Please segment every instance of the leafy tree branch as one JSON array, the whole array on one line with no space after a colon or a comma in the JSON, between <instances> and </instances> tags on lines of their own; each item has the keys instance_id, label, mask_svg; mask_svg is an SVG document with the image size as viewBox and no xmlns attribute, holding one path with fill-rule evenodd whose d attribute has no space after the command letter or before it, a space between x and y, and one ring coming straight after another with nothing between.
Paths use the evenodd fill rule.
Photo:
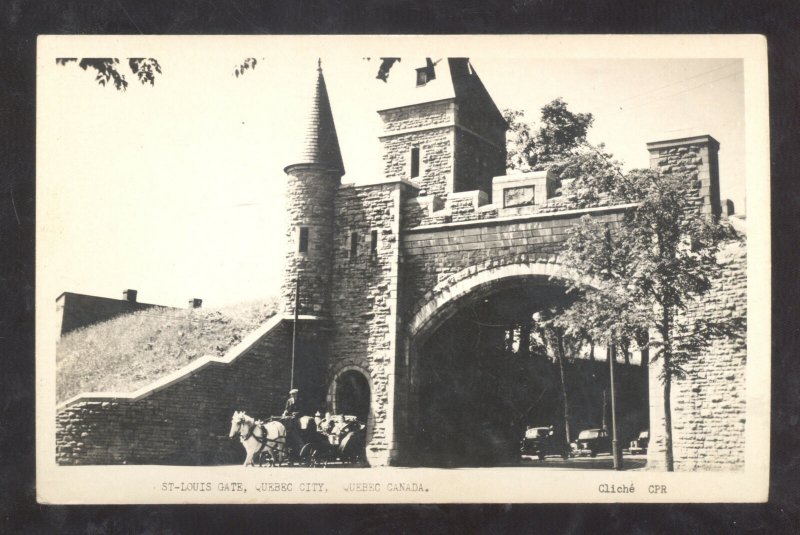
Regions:
<instances>
[{"instance_id":1,"label":"leafy tree branch","mask_svg":"<svg viewBox=\"0 0 800 535\"><path fill-rule=\"evenodd\" d=\"M125 91L129 85L124 73L120 69L120 60L116 58L56 58L56 64L64 66L70 63L76 63L83 71L93 70L96 74L95 81L102 86L111 85L119 91ZM127 64L132 74L136 76L142 85L154 86L156 77L162 73L161 66L155 58L128 58Z\"/></svg>"}]
</instances>

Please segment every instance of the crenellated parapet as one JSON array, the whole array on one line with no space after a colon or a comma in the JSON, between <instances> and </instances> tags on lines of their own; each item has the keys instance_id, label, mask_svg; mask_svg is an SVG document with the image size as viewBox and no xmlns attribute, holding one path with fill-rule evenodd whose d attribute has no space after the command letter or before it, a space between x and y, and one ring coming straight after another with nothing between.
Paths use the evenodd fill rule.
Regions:
<instances>
[{"instance_id":1,"label":"crenellated parapet","mask_svg":"<svg viewBox=\"0 0 800 535\"><path fill-rule=\"evenodd\" d=\"M518 216L558 212L574 208L560 192L557 178L552 170L545 171L524 172L492 177L490 194L481 190L466 191L451 193L445 198L438 195L427 195L408 198L404 205L404 228L412 228L422 225L433 225L459 222L488 220Z\"/></svg>"}]
</instances>

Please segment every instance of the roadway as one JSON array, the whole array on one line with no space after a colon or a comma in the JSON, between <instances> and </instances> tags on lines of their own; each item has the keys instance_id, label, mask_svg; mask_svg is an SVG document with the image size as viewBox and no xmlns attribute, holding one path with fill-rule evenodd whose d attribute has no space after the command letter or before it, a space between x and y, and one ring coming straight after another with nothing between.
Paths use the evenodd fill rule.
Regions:
<instances>
[{"instance_id":1,"label":"roadway","mask_svg":"<svg viewBox=\"0 0 800 535\"><path fill-rule=\"evenodd\" d=\"M558 456L547 456L542 462L537 458L523 458L519 466L535 469L600 470L613 470L613 457L609 454L599 454L595 457L573 457L565 460ZM647 455L623 455L623 470L639 470L645 467L647 459Z\"/></svg>"}]
</instances>

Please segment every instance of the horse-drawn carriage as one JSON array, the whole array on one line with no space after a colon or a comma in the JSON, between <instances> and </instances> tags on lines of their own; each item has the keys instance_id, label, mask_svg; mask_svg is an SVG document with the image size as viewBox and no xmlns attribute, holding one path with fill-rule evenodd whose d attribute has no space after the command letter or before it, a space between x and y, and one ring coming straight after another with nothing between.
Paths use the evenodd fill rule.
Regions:
<instances>
[{"instance_id":1,"label":"horse-drawn carriage","mask_svg":"<svg viewBox=\"0 0 800 535\"><path fill-rule=\"evenodd\" d=\"M355 416L343 415L330 415L320 422L316 439L305 444L301 450L299 456L302 462L310 466L325 466L330 463L361 464L365 462L366 432L366 425L358 420Z\"/></svg>"},{"instance_id":2,"label":"horse-drawn carriage","mask_svg":"<svg viewBox=\"0 0 800 535\"><path fill-rule=\"evenodd\" d=\"M245 466L260 465L279 466L284 464L306 466L326 466L331 463L342 464L365 463L366 426L355 417L344 415L327 415L322 421L308 416L299 416L287 418L272 417L267 421L257 420L238 410L233 416L229 435L232 439L238 436L246 452Z\"/></svg>"}]
</instances>

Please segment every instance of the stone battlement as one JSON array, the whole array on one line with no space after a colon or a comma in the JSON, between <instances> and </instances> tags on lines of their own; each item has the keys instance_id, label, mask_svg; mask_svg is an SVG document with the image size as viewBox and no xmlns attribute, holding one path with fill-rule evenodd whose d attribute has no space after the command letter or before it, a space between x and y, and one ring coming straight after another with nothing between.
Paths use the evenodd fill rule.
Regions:
<instances>
[{"instance_id":1,"label":"stone battlement","mask_svg":"<svg viewBox=\"0 0 800 535\"><path fill-rule=\"evenodd\" d=\"M487 192L476 190L451 193L445 198L438 195L421 195L406 199L403 206L404 216L403 228L457 222L487 220L506 217L558 212L575 208L559 193L557 180L553 171L542 171L510 174L492 178L491 199Z\"/></svg>"}]
</instances>

